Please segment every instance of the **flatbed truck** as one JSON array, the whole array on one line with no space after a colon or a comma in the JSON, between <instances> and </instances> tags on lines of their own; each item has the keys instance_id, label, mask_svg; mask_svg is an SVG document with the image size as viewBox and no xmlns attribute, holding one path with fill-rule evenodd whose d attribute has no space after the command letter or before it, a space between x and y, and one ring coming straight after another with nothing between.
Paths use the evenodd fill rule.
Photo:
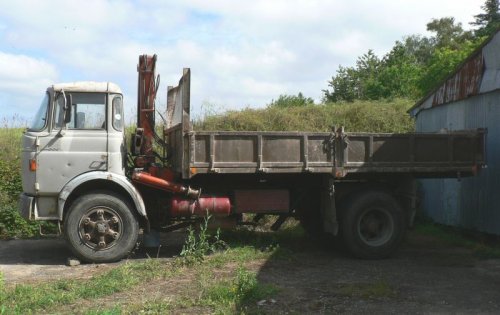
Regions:
<instances>
[{"instance_id":1,"label":"flatbed truck","mask_svg":"<svg viewBox=\"0 0 500 315\"><path fill-rule=\"evenodd\" d=\"M20 199L20 212L26 219L56 221L61 227L70 248L77 257L88 262L112 262L126 257L136 246L140 229L147 235L156 230L171 231L189 226L209 215L213 226L230 227L246 223L244 214L254 214L254 222L265 216L274 216L276 220L272 227L276 231L289 216L297 219L309 234L336 236L355 257L373 259L388 257L397 249L415 216L417 200L415 178L472 177L485 165L485 130L471 130L458 132L390 134L384 133L350 133L335 127L330 132L194 131L190 116L190 69L185 68L177 86L168 86L166 120L159 135L155 117L155 100L160 78L155 77L156 55L140 55L138 67L137 127L128 144L124 125L123 96L119 87L113 83L83 82L56 84L49 87L32 124L22 135L22 166L23 192Z\"/></svg>"}]
</instances>

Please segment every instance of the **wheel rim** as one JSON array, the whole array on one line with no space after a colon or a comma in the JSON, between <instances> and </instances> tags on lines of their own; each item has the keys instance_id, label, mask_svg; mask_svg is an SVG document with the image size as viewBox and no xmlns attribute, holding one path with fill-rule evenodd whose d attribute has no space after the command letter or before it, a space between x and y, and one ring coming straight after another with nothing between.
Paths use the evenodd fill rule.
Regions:
<instances>
[{"instance_id":1,"label":"wheel rim","mask_svg":"<svg viewBox=\"0 0 500 315\"><path fill-rule=\"evenodd\" d=\"M394 232L394 222L392 217L387 210L380 208L369 208L362 213L358 220L357 229L358 235L362 242L370 246L380 246L386 244L391 238Z\"/></svg>"},{"instance_id":2,"label":"wheel rim","mask_svg":"<svg viewBox=\"0 0 500 315\"><path fill-rule=\"evenodd\" d=\"M116 211L107 207L100 206L89 209L79 222L79 235L82 242L87 246L95 250L105 250L115 246L117 242L121 237L123 229L123 221Z\"/></svg>"}]
</instances>

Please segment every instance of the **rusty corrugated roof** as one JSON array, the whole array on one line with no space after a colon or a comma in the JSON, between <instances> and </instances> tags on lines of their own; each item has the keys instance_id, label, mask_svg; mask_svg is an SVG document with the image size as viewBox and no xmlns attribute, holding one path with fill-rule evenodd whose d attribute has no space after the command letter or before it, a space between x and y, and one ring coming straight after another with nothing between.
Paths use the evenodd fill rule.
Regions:
<instances>
[{"instance_id":1,"label":"rusty corrugated roof","mask_svg":"<svg viewBox=\"0 0 500 315\"><path fill-rule=\"evenodd\" d=\"M422 105L432 97L432 107L437 106L456 101L461 100L480 93L480 87L485 69L485 65L483 53L483 48L490 43L500 30L499 28L496 32L487 39L465 59L462 63L457 66L456 70L445 79L425 96L419 100L416 104L407 111L409 113Z\"/></svg>"}]
</instances>

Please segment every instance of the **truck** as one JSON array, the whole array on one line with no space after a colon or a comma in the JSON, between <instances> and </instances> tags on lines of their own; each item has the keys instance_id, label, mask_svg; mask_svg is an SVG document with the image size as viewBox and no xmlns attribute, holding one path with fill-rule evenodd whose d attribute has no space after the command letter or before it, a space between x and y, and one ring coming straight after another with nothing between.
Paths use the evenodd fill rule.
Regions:
<instances>
[{"instance_id":1,"label":"truck","mask_svg":"<svg viewBox=\"0 0 500 315\"><path fill-rule=\"evenodd\" d=\"M377 259L389 256L398 248L408 227L412 225L417 207L416 178L458 178L475 175L485 164L485 130L468 130L457 132L392 134L386 133L350 133L340 127L324 132L203 131L194 130L190 115L190 68L185 68L177 85L167 87L167 109L163 124L157 124L155 102L160 80L155 73L156 55L140 55L138 66L137 128L128 139L124 123L123 95L118 85L108 82L79 82L51 85L47 90L32 123L22 136L22 178L23 192L20 198L20 212L27 220L46 220L56 222L74 254L83 261L100 263L120 260L130 254L136 247L141 230L146 236L155 235L155 231L172 231L185 228L209 216L211 226L229 228L244 224L254 224L266 215L275 219L272 229L277 230L289 218L297 219L307 233L314 235L332 235L356 258Z\"/></svg>"}]
</instances>

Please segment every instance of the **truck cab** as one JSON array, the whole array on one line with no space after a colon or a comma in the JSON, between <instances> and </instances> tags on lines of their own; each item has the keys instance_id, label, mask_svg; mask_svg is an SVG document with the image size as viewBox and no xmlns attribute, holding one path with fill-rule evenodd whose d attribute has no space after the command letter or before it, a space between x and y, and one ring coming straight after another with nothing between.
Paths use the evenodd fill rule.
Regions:
<instances>
[{"instance_id":1,"label":"truck cab","mask_svg":"<svg viewBox=\"0 0 500 315\"><path fill-rule=\"evenodd\" d=\"M123 98L121 90L116 84L108 82L77 82L52 85L47 89L32 123L23 134L22 143L22 175L23 179L22 212L24 217L39 220L61 220L63 215L61 205L66 200L60 199L61 193L67 185L80 176L87 174L87 178L91 178L93 173L97 176L104 174L125 178L125 168L126 154L124 132Z\"/></svg>"}]
</instances>

